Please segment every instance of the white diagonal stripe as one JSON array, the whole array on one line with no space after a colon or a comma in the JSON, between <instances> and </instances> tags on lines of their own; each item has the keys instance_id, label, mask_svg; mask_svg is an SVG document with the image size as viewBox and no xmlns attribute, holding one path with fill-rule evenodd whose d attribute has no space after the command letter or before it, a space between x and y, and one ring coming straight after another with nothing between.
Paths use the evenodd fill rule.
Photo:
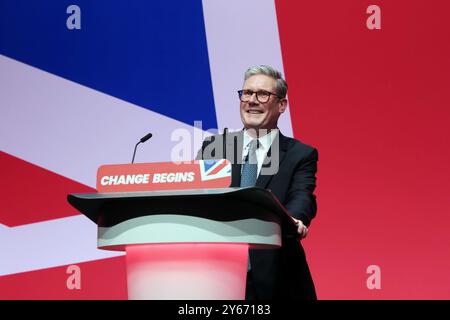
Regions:
<instances>
[{"instance_id":1,"label":"white diagonal stripe","mask_svg":"<svg viewBox=\"0 0 450 320\"><path fill-rule=\"evenodd\" d=\"M136 162L171 161L171 149L179 142L171 142L171 135L174 129L184 129L194 135L194 128L183 123L73 82L0 55L0 82L2 86L0 93L0 150L57 173L91 187L95 187L96 171L101 164L122 163L130 163L135 143L148 132L154 133L152 139L139 147L136 157ZM193 146L189 159L194 158L197 150L201 145L201 140L197 146ZM202 130L196 129L197 134L202 138Z\"/></svg>"},{"instance_id":2,"label":"white diagonal stripe","mask_svg":"<svg viewBox=\"0 0 450 320\"><path fill-rule=\"evenodd\" d=\"M17 273L24 272L70 264L119 256L125 254L121 252L106 251L97 249L97 226L91 221L83 215L75 216L35 223L9 228L0 224L0 250L1 254L0 263L0 276Z\"/></svg>"}]
</instances>

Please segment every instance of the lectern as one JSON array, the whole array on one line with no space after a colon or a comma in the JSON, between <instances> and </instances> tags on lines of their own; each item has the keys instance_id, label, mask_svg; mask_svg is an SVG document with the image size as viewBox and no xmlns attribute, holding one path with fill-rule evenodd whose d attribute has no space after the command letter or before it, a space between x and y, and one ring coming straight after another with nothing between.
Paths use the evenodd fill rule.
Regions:
<instances>
[{"instance_id":1,"label":"lectern","mask_svg":"<svg viewBox=\"0 0 450 320\"><path fill-rule=\"evenodd\" d=\"M296 237L296 227L286 210L269 190L256 187L246 188L220 188L147 191L108 192L84 194L68 194L68 202L98 225L98 248L108 250L120 250L126 252L126 259L128 299L186 299L223 300L228 299L239 300L245 298L245 290L249 248L276 248L282 246L282 237Z\"/></svg>"}]
</instances>

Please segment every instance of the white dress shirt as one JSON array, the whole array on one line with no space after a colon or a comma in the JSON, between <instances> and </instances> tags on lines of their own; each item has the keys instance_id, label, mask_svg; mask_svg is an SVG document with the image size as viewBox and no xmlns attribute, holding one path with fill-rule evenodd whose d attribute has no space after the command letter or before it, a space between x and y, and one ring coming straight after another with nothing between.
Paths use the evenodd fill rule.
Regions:
<instances>
[{"instance_id":1,"label":"white dress shirt","mask_svg":"<svg viewBox=\"0 0 450 320\"><path fill-rule=\"evenodd\" d=\"M278 129L273 129L267 134L259 138L259 147L256 151L256 154L258 165L257 175L259 176L264 160L271 145L279 131ZM244 163L244 159L248 156L250 142L256 139L248 134L247 130L244 130L243 139L242 163Z\"/></svg>"}]
</instances>

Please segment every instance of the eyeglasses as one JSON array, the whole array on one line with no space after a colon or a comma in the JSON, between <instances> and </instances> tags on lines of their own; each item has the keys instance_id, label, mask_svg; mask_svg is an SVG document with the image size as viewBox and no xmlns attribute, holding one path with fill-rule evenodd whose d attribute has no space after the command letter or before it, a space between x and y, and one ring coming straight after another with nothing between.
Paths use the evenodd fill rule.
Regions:
<instances>
[{"instance_id":1,"label":"eyeglasses","mask_svg":"<svg viewBox=\"0 0 450 320\"><path fill-rule=\"evenodd\" d=\"M260 90L255 92L251 90L238 90L239 99L243 102L247 102L250 100L254 93L256 94L256 99L261 103L265 103L269 100L271 95L274 95L280 98L274 93L263 90Z\"/></svg>"}]
</instances>

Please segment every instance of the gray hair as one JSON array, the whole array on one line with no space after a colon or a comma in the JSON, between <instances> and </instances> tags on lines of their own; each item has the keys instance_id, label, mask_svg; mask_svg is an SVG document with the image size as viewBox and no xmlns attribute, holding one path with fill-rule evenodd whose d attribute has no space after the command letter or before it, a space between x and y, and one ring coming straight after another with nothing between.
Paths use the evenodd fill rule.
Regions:
<instances>
[{"instance_id":1,"label":"gray hair","mask_svg":"<svg viewBox=\"0 0 450 320\"><path fill-rule=\"evenodd\" d=\"M281 98L285 98L287 93L288 87L286 82L283 78L281 72L268 65L260 65L258 66L254 66L247 69L244 76L244 81L245 81L252 76L256 75L260 75L260 74L268 76L276 80L276 94Z\"/></svg>"}]
</instances>

